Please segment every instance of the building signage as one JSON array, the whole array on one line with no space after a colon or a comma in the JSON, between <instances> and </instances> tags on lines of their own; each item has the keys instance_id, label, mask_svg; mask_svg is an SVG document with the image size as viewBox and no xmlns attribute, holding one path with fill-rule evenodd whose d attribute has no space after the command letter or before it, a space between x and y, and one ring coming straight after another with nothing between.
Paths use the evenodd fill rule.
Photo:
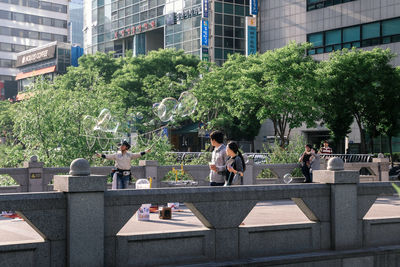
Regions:
<instances>
[{"instance_id":1,"label":"building signage","mask_svg":"<svg viewBox=\"0 0 400 267\"><path fill-rule=\"evenodd\" d=\"M41 177L41 173L31 173L30 175L30 179L40 179Z\"/></svg>"},{"instance_id":2,"label":"building signage","mask_svg":"<svg viewBox=\"0 0 400 267\"><path fill-rule=\"evenodd\" d=\"M16 65L16 67L19 67L31 64L50 59L55 57L56 53L55 54L56 49L56 45L52 45L52 46L40 49L37 50L32 52L26 53L22 55L18 55Z\"/></svg>"},{"instance_id":3,"label":"building signage","mask_svg":"<svg viewBox=\"0 0 400 267\"><path fill-rule=\"evenodd\" d=\"M168 25L172 25L176 24L176 14L174 13L170 13L166 15L165 16L165 24Z\"/></svg>"},{"instance_id":4,"label":"building signage","mask_svg":"<svg viewBox=\"0 0 400 267\"><path fill-rule=\"evenodd\" d=\"M258 13L258 0L250 0L250 8L249 6L250 15L257 15Z\"/></svg>"},{"instance_id":5,"label":"building signage","mask_svg":"<svg viewBox=\"0 0 400 267\"><path fill-rule=\"evenodd\" d=\"M246 55L256 54L257 52L257 35L256 18L250 17L246 17Z\"/></svg>"},{"instance_id":6,"label":"building signage","mask_svg":"<svg viewBox=\"0 0 400 267\"><path fill-rule=\"evenodd\" d=\"M148 31L148 30L155 29L156 27L156 21L152 21L148 23L144 23L140 25L130 27L123 30L117 31L114 32L114 39L124 38L125 37L137 34Z\"/></svg>"},{"instance_id":7,"label":"building signage","mask_svg":"<svg viewBox=\"0 0 400 267\"><path fill-rule=\"evenodd\" d=\"M182 11L184 12L175 13L176 22L177 21L187 19L192 17L200 15L202 11L201 8L202 7L197 7L190 9Z\"/></svg>"},{"instance_id":8,"label":"building signage","mask_svg":"<svg viewBox=\"0 0 400 267\"><path fill-rule=\"evenodd\" d=\"M209 0L202 0L202 18L208 18L209 4Z\"/></svg>"},{"instance_id":9,"label":"building signage","mask_svg":"<svg viewBox=\"0 0 400 267\"><path fill-rule=\"evenodd\" d=\"M204 61L209 61L209 48L207 47L202 47L201 52L201 59Z\"/></svg>"},{"instance_id":10,"label":"building signage","mask_svg":"<svg viewBox=\"0 0 400 267\"><path fill-rule=\"evenodd\" d=\"M207 46L208 48L209 31L209 25L208 20L202 20L201 35L201 45L203 46Z\"/></svg>"}]
</instances>

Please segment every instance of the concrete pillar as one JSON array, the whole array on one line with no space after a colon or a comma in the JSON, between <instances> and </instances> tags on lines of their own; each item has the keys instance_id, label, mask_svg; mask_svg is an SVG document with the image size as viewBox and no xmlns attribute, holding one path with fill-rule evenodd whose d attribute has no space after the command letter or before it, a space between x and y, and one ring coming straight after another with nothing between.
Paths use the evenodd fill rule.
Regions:
<instances>
[{"instance_id":1,"label":"concrete pillar","mask_svg":"<svg viewBox=\"0 0 400 267\"><path fill-rule=\"evenodd\" d=\"M389 158L385 158L381 153L379 156L378 154L378 158L373 158L373 163L377 163L378 165L378 171L379 181L389 181L389 170L390 162ZM381 155L383 156L380 156Z\"/></svg>"},{"instance_id":2,"label":"concrete pillar","mask_svg":"<svg viewBox=\"0 0 400 267\"><path fill-rule=\"evenodd\" d=\"M47 191L47 184L44 183L43 170L44 163L42 162L38 162L38 160L37 156L32 156L29 161L30 162L24 162L23 166L28 169L28 176L27 191L30 192L42 192Z\"/></svg>"},{"instance_id":3,"label":"concrete pillar","mask_svg":"<svg viewBox=\"0 0 400 267\"><path fill-rule=\"evenodd\" d=\"M107 177L98 175L90 175L90 166L87 160L83 159L76 159L71 163L70 170L70 175L58 175L54 177L54 189L63 192L67 195L67 266L104 266L104 192L106 189L106 183Z\"/></svg>"},{"instance_id":4,"label":"concrete pillar","mask_svg":"<svg viewBox=\"0 0 400 267\"><path fill-rule=\"evenodd\" d=\"M243 180L243 185L252 185L256 184L255 181L256 177L254 177L254 159L248 159L248 161L246 164L246 169L244 173Z\"/></svg>"},{"instance_id":5,"label":"concrete pillar","mask_svg":"<svg viewBox=\"0 0 400 267\"><path fill-rule=\"evenodd\" d=\"M322 170L316 171L313 175L313 181L317 183L322 183L329 184L331 187L330 207L331 211L331 248L337 250L342 249L359 248L362 244L362 238L359 233L358 228L359 226L357 192L357 185L359 182L359 175L357 171L345 171L343 161L339 158L335 157L330 159L328 162L327 170Z\"/></svg>"},{"instance_id":6,"label":"concrete pillar","mask_svg":"<svg viewBox=\"0 0 400 267\"><path fill-rule=\"evenodd\" d=\"M161 186L161 181L162 177L160 178L158 178L158 161L152 160L140 160L139 162L139 166L144 166L145 168L145 178L149 178L150 176L152 179L152 187L155 188L160 188Z\"/></svg>"}]
</instances>

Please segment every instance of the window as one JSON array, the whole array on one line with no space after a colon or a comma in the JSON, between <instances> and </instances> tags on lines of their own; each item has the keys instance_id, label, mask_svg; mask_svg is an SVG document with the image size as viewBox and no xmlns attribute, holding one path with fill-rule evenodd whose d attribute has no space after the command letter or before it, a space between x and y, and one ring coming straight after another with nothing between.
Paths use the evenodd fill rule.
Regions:
<instances>
[{"instance_id":1,"label":"window","mask_svg":"<svg viewBox=\"0 0 400 267\"><path fill-rule=\"evenodd\" d=\"M43 40L51 41L52 37L51 39L51 34L49 33L42 33L44 32L40 33L40 39Z\"/></svg>"},{"instance_id":2,"label":"window","mask_svg":"<svg viewBox=\"0 0 400 267\"><path fill-rule=\"evenodd\" d=\"M223 16L219 14L215 14L215 24L222 24L222 20Z\"/></svg>"},{"instance_id":3,"label":"window","mask_svg":"<svg viewBox=\"0 0 400 267\"><path fill-rule=\"evenodd\" d=\"M225 3L224 6L224 13L229 14L233 14L233 6L234 5Z\"/></svg>"},{"instance_id":4,"label":"window","mask_svg":"<svg viewBox=\"0 0 400 267\"><path fill-rule=\"evenodd\" d=\"M0 50L3 51L10 51L11 53L12 49L12 45L8 43L0 43Z\"/></svg>"},{"instance_id":5,"label":"window","mask_svg":"<svg viewBox=\"0 0 400 267\"><path fill-rule=\"evenodd\" d=\"M23 45L19 45L15 44L14 47L14 52L21 52L27 50L28 48Z\"/></svg>"},{"instance_id":6,"label":"window","mask_svg":"<svg viewBox=\"0 0 400 267\"><path fill-rule=\"evenodd\" d=\"M221 35L223 35L222 32L222 26L217 26L216 24L215 29L215 35L223 36Z\"/></svg>"},{"instance_id":7,"label":"window","mask_svg":"<svg viewBox=\"0 0 400 267\"><path fill-rule=\"evenodd\" d=\"M224 36L231 37L233 37L233 27L224 27Z\"/></svg>"},{"instance_id":8,"label":"window","mask_svg":"<svg viewBox=\"0 0 400 267\"><path fill-rule=\"evenodd\" d=\"M314 46L315 47L319 47L323 46L323 33L319 33L315 34L310 34L308 37L308 42L312 43Z\"/></svg>"},{"instance_id":9,"label":"window","mask_svg":"<svg viewBox=\"0 0 400 267\"><path fill-rule=\"evenodd\" d=\"M0 19L4 19L11 20L11 12L3 10L0 10Z\"/></svg>"},{"instance_id":10,"label":"window","mask_svg":"<svg viewBox=\"0 0 400 267\"><path fill-rule=\"evenodd\" d=\"M398 19L394 19L382 22L382 36L387 36L400 34L400 18L396 18Z\"/></svg>"},{"instance_id":11,"label":"window","mask_svg":"<svg viewBox=\"0 0 400 267\"><path fill-rule=\"evenodd\" d=\"M11 28L5 27L0 26L0 35L4 35L9 36L11 35Z\"/></svg>"},{"instance_id":12,"label":"window","mask_svg":"<svg viewBox=\"0 0 400 267\"><path fill-rule=\"evenodd\" d=\"M42 24L46 26L52 26L52 22L51 18L43 17L42 18Z\"/></svg>"},{"instance_id":13,"label":"window","mask_svg":"<svg viewBox=\"0 0 400 267\"><path fill-rule=\"evenodd\" d=\"M214 50L215 58L222 59L223 57L223 50L221 49L215 48Z\"/></svg>"},{"instance_id":14,"label":"window","mask_svg":"<svg viewBox=\"0 0 400 267\"><path fill-rule=\"evenodd\" d=\"M362 26L362 38L363 40L368 39L375 38L380 36L380 24L379 22L377 23L373 23L365 25Z\"/></svg>"},{"instance_id":15,"label":"window","mask_svg":"<svg viewBox=\"0 0 400 267\"><path fill-rule=\"evenodd\" d=\"M314 48L309 50L307 54L317 54L345 48L360 47L365 47L396 42L400 42L400 18L396 18L387 20L344 28L340 29L332 30L320 33L315 33L307 35L307 40L314 45Z\"/></svg>"},{"instance_id":16,"label":"window","mask_svg":"<svg viewBox=\"0 0 400 267\"><path fill-rule=\"evenodd\" d=\"M223 12L222 9L222 3L220 2L215 2L215 12L222 13Z\"/></svg>"},{"instance_id":17,"label":"window","mask_svg":"<svg viewBox=\"0 0 400 267\"><path fill-rule=\"evenodd\" d=\"M236 5L235 8L235 14L241 16L245 15L244 14L244 7L242 6Z\"/></svg>"},{"instance_id":18,"label":"window","mask_svg":"<svg viewBox=\"0 0 400 267\"><path fill-rule=\"evenodd\" d=\"M238 38L244 38L244 29L242 28L235 28L235 37Z\"/></svg>"},{"instance_id":19,"label":"window","mask_svg":"<svg viewBox=\"0 0 400 267\"><path fill-rule=\"evenodd\" d=\"M39 32L32 31L28 31L28 37L31 39L39 39Z\"/></svg>"},{"instance_id":20,"label":"window","mask_svg":"<svg viewBox=\"0 0 400 267\"><path fill-rule=\"evenodd\" d=\"M345 43L349 42L358 41L360 40L360 28L361 27L358 26L354 27L343 29L343 42Z\"/></svg>"},{"instance_id":21,"label":"window","mask_svg":"<svg viewBox=\"0 0 400 267\"><path fill-rule=\"evenodd\" d=\"M323 8L334 5L350 2L356 0L307 0L307 11Z\"/></svg>"},{"instance_id":22,"label":"window","mask_svg":"<svg viewBox=\"0 0 400 267\"><path fill-rule=\"evenodd\" d=\"M330 45L337 44L341 43L341 30L332 30L334 31L330 31L326 32L325 39L326 37L325 45Z\"/></svg>"},{"instance_id":23,"label":"window","mask_svg":"<svg viewBox=\"0 0 400 267\"><path fill-rule=\"evenodd\" d=\"M224 24L227 25L232 25L233 27L233 16L228 15L224 15Z\"/></svg>"}]
</instances>

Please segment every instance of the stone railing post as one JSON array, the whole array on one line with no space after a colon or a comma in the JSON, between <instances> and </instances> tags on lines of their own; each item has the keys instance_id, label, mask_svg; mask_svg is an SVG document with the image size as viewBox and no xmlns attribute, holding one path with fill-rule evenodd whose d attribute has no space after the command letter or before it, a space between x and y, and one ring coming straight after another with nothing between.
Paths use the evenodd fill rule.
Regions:
<instances>
[{"instance_id":1,"label":"stone railing post","mask_svg":"<svg viewBox=\"0 0 400 267\"><path fill-rule=\"evenodd\" d=\"M378 171L379 181L389 181L389 167L390 163L389 158L385 158L383 154L379 153L378 158L373 158L373 163L377 163L378 165Z\"/></svg>"},{"instance_id":2,"label":"stone railing post","mask_svg":"<svg viewBox=\"0 0 400 267\"><path fill-rule=\"evenodd\" d=\"M323 183L331 185L330 212L331 216L331 248L336 250L343 249L347 249L360 247L362 244L362 239L359 232L359 227L357 190L357 186L359 182L359 173L356 171L344 171L344 162L339 158L335 157L328 160L327 170L323 170L315 171L313 175L313 181L317 183Z\"/></svg>"},{"instance_id":3,"label":"stone railing post","mask_svg":"<svg viewBox=\"0 0 400 267\"><path fill-rule=\"evenodd\" d=\"M255 181L256 181L256 177L254 177L254 159L248 159L248 161L246 164L246 169L244 173L243 180L243 185L252 185L256 184Z\"/></svg>"},{"instance_id":4,"label":"stone railing post","mask_svg":"<svg viewBox=\"0 0 400 267\"><path fill-rule=\"evenodd\" d=\"M140 160L139 162L139 166L144 166L145 168L145 177L143 178L147 178L151 177L152 179L152 187L155 188L160 188L161 186L161 177L159 180L158 175L158 161L152 160Z\"/></svg>"},{"instance_id":5,"label":"stone railing post","mask_svg":"<svg viewBox=\"0 0 400 267\"><path fill-rule=\"evenodd\" d=\"M56 175L54 178L54 189L60 191L65 192L67 201L67 266L104 266L104 192L106 189L106 176L94 175L90 175L90 166L87 160L81 158L75 160L71 163L69 175Z\"/></svg>"},{"instance_id":6,"label":"stone railing post","mask_svg":"<svg viewBox=\"0 0 400 267\"><path fill-rule=\"evenodd\" d=\"M29 161L30 162L24 162L23 166L28 169L27 186L27 191L30 192L42 192L47 191L47 186L48 185L44 184L43 169L44 163L42 162L38 162L38 160L37 156L32 156Z\"/></svg>"}]
</instances>

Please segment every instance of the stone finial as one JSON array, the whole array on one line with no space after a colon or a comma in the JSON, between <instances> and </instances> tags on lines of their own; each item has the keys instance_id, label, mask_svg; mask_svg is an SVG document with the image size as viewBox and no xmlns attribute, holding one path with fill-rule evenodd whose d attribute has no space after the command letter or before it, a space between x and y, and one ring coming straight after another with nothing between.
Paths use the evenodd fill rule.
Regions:
<instances>
[{"instance_id":1,"label":"stone finial","mask_svg":"<svg viewBox=\"0 0 400 267\"><path fill-rule=\"evenodd\" d=\"M38 157L36 155L32 155L34 156L31 156L30 161L31 162L38 162Z\"/></svg>"},{"instance_id":2,"label":"stone finial","mask_svg":"<svg viewBox=\"0 0 400 267\"><path fill-rule=\"evenodd\" d=\"M73 176L86 176L90 175L90 166L89 162L86 159L80 158L73 160L70 166L70 170L69 174Z\"/></svg>"},{"instance_id":3,"label":"stone finial","mask_svg":"<svg viewBox=\"0 0 400 267\"><path fill-rule=\"evenodd\" d=\"M331 171L335 171L344 170L344 164L343 160L337 157L332 157L334 158L329 159L327 169Z\"/></svg>"},{"instance_id":4,"label":"stone finial","mask_svg":"<svg viewBox=\"0 0 400 267\"><path fill-rule=\"evenodd\" d=\"M385 158L384 154L383 153L379 153L377 157L380 158Z\"/></svg>"}]
</instances>

